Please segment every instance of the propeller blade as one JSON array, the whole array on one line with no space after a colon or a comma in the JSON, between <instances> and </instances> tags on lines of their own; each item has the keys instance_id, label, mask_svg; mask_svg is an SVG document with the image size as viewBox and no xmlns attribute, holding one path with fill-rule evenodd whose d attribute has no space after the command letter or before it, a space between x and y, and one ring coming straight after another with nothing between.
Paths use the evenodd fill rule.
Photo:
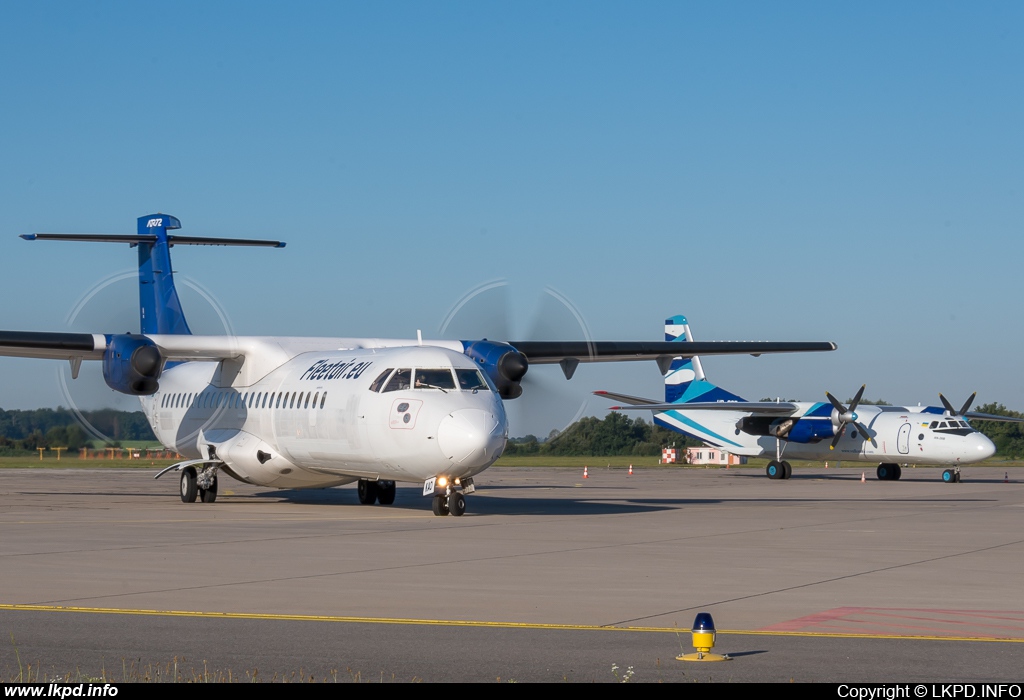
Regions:
<instances>
[{"instance_id":1,"label":"propeller blade","mask_svg":"<svg viewBox=\"0 0 1024 700\"><path fill-rule=\"evenodd\" d=\"M826 396L840 416L846 413L847 409L836 398L826 391Z\"/></svg>"},{"instance_id":2,"label":"propeller blade","mask_svg":"<svg viewBox=\"0 0 1024 700\"><path fill-rule=\"evenodd\" d=\"M875 441L874 437L868 430L864 425L859 422L855 422L854 425L859 430L862 435L874 445Z\"/></svg>"},{"instance_id":3,"label":"propeller blade","mask_svg":"<svg viewBox=\"0 0 1024 700\"><path fill-rule=\"evenodd\" d=\"M963 406L958 414L962 416L967 413L974 401L976 397L976 392L974 392L966 401Z\"/></svg>"},{"instance_id":4,"label":"propeller blade","mask_svg":"<svg viewBox=\"0 0 1024 700\"><path fill-rule=\"evenodd\" d=\"M833 450L840 440L845 432L846 426L844 422L836 433L830 445L830 450Z\"/></svg>"},{"instance_id":5,"label":"propeller blade","mask_svg":"<svg viewBox=\"0 0 1024 700\"><path fill-rule=\"evenodd\" d=\"M441 338L457 340L487 339L502 342L506 341L511 337L508 284L505 280L499 279L483 283L468 292L453 305L439 326L438 333Z\"/></svg>"},{"instance_id":6,"label":"propeller blade","mask_svg":"<svg viewBox=\"0 0 1024 700\"><path fill-rule=\"evenodd\" d=\"M862 397L866 387L865 383L859 390L852 401L848 411L854 412Z\"/></svg>"},{"instance_id":7,"label":"propeller blade","mask_svg":"<svg viewBox=\"0 0 1024 700\"><path fill-rule=\"evenodd\" d=\"M952 416L958 416L957 412L944 396L940 392L939 398L947 412Z\"/></svg>"}]
</instances>

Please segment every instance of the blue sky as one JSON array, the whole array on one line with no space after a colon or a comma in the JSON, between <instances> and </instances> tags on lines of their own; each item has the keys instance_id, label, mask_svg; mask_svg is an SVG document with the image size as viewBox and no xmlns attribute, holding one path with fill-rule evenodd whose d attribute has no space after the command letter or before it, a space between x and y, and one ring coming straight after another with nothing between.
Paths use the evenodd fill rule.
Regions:
<instances>
[{"instance_id":1,"label":"blue sky","mask_svg":"<svg viewBox=\"0 0 1024 700\"><path fill-rule=\"evenodd\" d=\"M549 285L573 302L596 339L660 339L665 316L685 312L699 339L835 340L841 350L820 356L707 359L709 378L746 397L847 398L865 381L868 396L901 403L935 403L940 390L958 404L970 393L1024 411L1019 310L1024 181L1024 6L1018 3L288 3L96 3L10 4L0 31L0 289L6 298L0 328L61 330L77 301L110 276L133 269L134 251L111 245L25 243L16 234L35 231L132 232L138 216L161 210L181 218L185 234L282 238L285 250L175 248L175 268L220 305L239 334L431 336L459 297L488 280L507 279L515 335L527 336L537 301ZM647 364L582 367L570 384L542 367L532 377L548 380L563 396L516 407L514 434L563 427L589 391L602 388L658 397L661 375ZM4 358L0 363L0 407L24 408L65 404L52 363ZM106 286L71 324L114 323L137 329L133 282ZM216 333L216 317L198 294L184 299L193 326ZM98 406L116 397L85 379L72 389L75 402ZM584 412L602 413L602 402L590 401Z\"/></svg>"}]
</instances>

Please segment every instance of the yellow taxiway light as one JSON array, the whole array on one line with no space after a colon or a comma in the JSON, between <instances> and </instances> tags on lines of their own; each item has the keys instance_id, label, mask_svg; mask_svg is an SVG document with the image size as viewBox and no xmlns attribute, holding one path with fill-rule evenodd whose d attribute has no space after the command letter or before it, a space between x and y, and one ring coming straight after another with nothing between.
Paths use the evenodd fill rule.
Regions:
<instances>
[{"instance_id":1,"label":"yellow taxiway light","mask_svg":"<svg viewBox=\"0 0 1024 700\"><path fill-rule=\"evenodd\" d=\"M700 612L695 618L692 630L692 643L697 653L686 654L676 657L678 661L722 661L731 660L729 656L709 653L715 644L716 630L711 614L706 612Z\"/></svg>"}]
</instances>

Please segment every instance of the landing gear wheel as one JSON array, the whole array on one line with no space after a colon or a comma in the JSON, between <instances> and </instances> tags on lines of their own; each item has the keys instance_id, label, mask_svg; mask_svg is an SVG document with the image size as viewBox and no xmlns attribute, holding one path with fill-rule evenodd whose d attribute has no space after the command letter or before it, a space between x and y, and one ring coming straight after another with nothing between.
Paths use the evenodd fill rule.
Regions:
<instances>
[{"instance_id":1,"label":"landing gear wheel","mask_svg":"<svg viewBox=\"0 0 1024 700\"><path fill-rule=\"evenodd\" d=\"M432 500L432 508L434 516L445 516L449 514L448 500L447 496L441 495L435 495Z\"/></svg>"},{"instance_id":2,"label":"landing gear wheel","mask_svg":"<svg viewBox=\"0 0 1024 700\"><path fill-rule=\"evenodd\" d=\"M876 470L876 475L879 480L889 480L891 477L890 465L886 464L880 464Z\"/></svg>"},{"instance_id":3,"label":"landing gear wheel","mask_svg":"<svg viewBox=\"0 0 1024 700\"><path fill-rule=\"evenodd\" d=\"M942 474L942 478L943 482L948 483L956 483L958 475L951 469L945 469Z\"/></svg>"},{"instance_id":4,"label":"landing gear wheel","mask_svg":"<svg viewBox=\"0 0 1024 700\"><path fill-rule=\"evenodd\" d=\"M961 481L961 475L958 471L954 473L954 479L955 483L960 483Z\"/></svg>"},{"instance_id":5,"label":"landing gear wheel","mask_svg":"<svg viewBox=\"0 0 1024 700\"><path fill-rule=\"evenodd\" d=\"M396 485L394 481L376 481L377 497L378 503L382 505L390 505L394 503L396 492Z\"/></svg>"},{"instance_id":6,"label":"landing gear wheel","mask_svg":"<svg viewBox=\"0 0 1024 700\"><path fill-rule=\"evenodd\" d=\"M377 482L363 479L359 479L357 487L358 499L361 504L368 505L372 505L378 499L378 491Z\"/></svg>"},{"instance_id":7,"label":"landing gear wheel","mask_svg":"<svg viewBox=\"0 0 1024 700\"><path fill-rule=\"evenodd\" d=\"M783 478L784 468L780 463L774 460L771 460L766 467L766 475L771 479L779 479Z\"/></svg>"},{"instance_id":8,"label":"landing gear wheel","mask_svg":"<svg viewBox=\"0 0 1024 700\"><path fill-rule=\"evenodd\" d=\"M461 516L465 513L466 507L465 497L459 493L453 493L448 498L448 509L450 514L454 516Z\"/></svg>"},{"instance_id":9,"label":"landing gear wheel","mask_svg":"<svg viewBox=\"0 0 1024 700\"><path fill-rule=\"evenodd\" d=\"M186 503L191 503L196 501L198 491L196 470L192 467L187 467L181 471L180 484L180 492L181 500Z\"/></svg>"},{"instance_id":10,"label":"landing gear wheel","mask_svg":"<svg viewBox=\"0 0 1024 700\"><path fill-rule=\"evenodd\" d=\"M212 503L216 501L218 489L217 477L214 477L211 485L206 489L199 489L199 494L200 500L204 503Z\"/></svg>"},{"instance_id":11,"label":"landing gear wheel","mask_svg":"<svg viewBox=\"0 0 1024 700\"><path fill-rule=\"evenodd\" d=\"M902 468L898 465L894 465L893 471L892 480L898 480L901 478Z\"/></svg>"},{"instance_id":12,"label":"landing gear wheel","mask_svg":"<svg viewBox=\"0 0 1024 700\"><path fill-rule=\"evenodd\" d=\"M781 465L784 471L782 479L790 479L792 474L792 469L791 464L787 461L782 461Z\"/></svg>"}]
</instances>

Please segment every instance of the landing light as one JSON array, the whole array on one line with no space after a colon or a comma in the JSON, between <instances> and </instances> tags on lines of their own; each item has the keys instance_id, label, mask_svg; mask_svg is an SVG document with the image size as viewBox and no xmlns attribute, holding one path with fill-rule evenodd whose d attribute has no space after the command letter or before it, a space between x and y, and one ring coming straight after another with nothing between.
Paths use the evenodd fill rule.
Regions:
<instances>
[{"instance_id":1,"label":"landing light","mask_svg":"<svg viewBox=\"0 0 1024 700\"><path fill-rule=\"evenodd\" d=\"M436 483L437 487L446 487L448 483L448 479L446 477L442 476L437 478Z\"/></svg>"}]
</instances>

